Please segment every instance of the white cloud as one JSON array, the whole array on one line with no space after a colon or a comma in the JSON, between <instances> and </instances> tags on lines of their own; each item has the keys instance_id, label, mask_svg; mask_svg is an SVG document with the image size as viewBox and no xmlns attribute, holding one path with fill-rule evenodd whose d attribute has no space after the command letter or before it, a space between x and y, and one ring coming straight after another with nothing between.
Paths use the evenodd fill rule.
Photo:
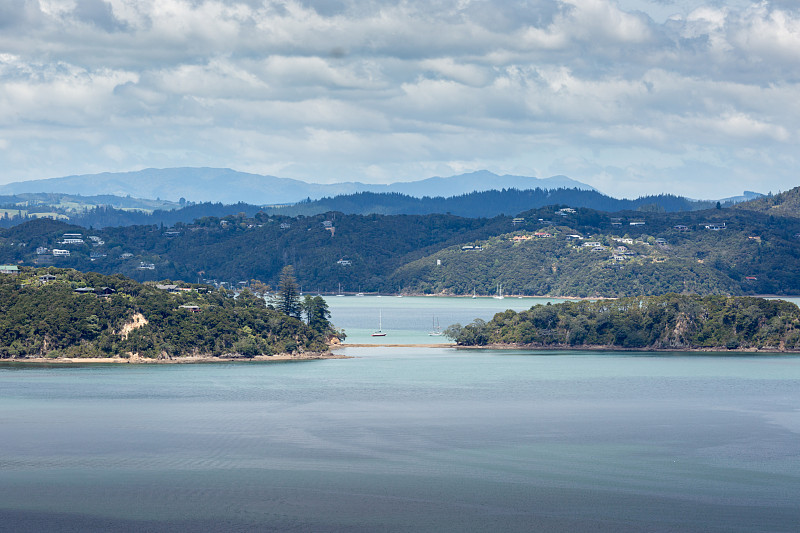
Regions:
<instances>
[{"instance_id":1,"label":"white cloud","mask_svg":"<svg viewBox=\"0 0 800 533\"><path fill-rule=\"evenodd\" d=\"M794 186L800 124L800 8L791 2L614 0L440 0L436 2L364 0L321 2L310 0L21 0L0 4L0 124L2 181L152 166L203 165L224 166L324 181L351 179L390 181L484 168L502 172L566 174L614 193L660 188L679 193L719 191L723 178L730 194L768 179L773 190Z\"/></svg>"}]
</instances>

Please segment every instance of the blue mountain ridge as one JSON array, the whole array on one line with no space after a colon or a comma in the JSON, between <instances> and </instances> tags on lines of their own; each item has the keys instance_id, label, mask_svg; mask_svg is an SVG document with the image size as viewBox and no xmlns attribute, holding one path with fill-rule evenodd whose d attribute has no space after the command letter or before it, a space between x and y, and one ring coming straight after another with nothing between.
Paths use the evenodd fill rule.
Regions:
<instances>
[{"instance_id":1,"label":"blue mountain ridge","mask_svg":"<svg viewBox=\"0 0 800 533\"><path fill-rule=\"evenodd\" d=\"M283 204L297 202L308 198L315 199L359 192L400 193L416 197L452 196L477 191L514 188L522 190L540 188L545 189L572 188L594 190L591 186L564 176L544 178L497 174L484 170L448 177L433 177L421 180L388 184L369 184L358 182L348 182L328 184L312 183L294 179L240 172L228 168L181 167L160 169L150 168L137 171L80 175L16 182L0 186L0 194L44 193L64 193L88 196L107 194L125 197L154 198L176 201L181 198L196 202L219 202L229 204L243 201L252 204Z\"/></svg>"}]
</instances>

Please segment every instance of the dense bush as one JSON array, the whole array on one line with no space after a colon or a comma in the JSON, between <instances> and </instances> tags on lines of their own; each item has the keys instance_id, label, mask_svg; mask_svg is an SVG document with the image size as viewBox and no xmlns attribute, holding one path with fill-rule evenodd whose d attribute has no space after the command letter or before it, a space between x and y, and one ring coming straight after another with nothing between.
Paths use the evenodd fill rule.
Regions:
<instances>
[{"instance_id":1,"label":"dense bush","mask_svg":"<svg viewBox=\"0 0 800 533\"><path fill-rule=\"evenodd\" d=\"M460 345L470 346L493 344L576 347L589 346L635 349L754 349L784 351L800 351L800 308L789 302L749 297L693 296L669 294L660 296L626 298L611 300L569 302L553 305L538 305L519 313L509 310L498 314L488 323L478 320L466 326L455 325L447 329L446 334Z\"/></svg>"},{"instance_id":2,"label":"dense bush","mask_svg":"<svg viewBox=\"0 0 800 533\"><path fill-rule=\"evenodd\" d=\"M334 333L327 321L315 329L298 319L268 308L263 300L247 293L236 299L233 293L198 285L188 285L192 290L171 294L152 285L141 284L119 275L108 276L65 269L24 269L20 276L0 275L0 358L39 356L99 357L136 353L146 357L177 357L194 354L205 355L236 354L246 356L286 352L326 350L326 337ZM106 296L74 292L79 287L110 288L114 292ZM43 283L37 278L46 273L56 275L56 281ZM130 328L140 314L142 327ZM199 312L180 306L198 306Z\"/></svg>"}]
</instances>

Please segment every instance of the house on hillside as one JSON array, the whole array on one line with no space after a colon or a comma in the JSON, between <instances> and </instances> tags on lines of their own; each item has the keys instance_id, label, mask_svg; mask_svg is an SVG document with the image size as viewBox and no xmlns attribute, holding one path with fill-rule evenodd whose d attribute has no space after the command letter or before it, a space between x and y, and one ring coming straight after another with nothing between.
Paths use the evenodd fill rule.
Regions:
<instances>
[{"instance_id":1,"label":"house on hillside","mask_svg":"<svg viewBox=\"0 0 800 533\"><path fill-rule=\"evenodd\" d=\"M69 250L57 249L53 249L51 254L55 257L68 257L70 256L70 252Z\"/></svg>"},{"instance_id":2,"label":"house on hillside","mask_svg":"<svg viewBox=\"0 0 800 533\"><path fill-rule=\"evenodd\" d=\"M705 223L704 228L711 231L720 231L726 229L726 223L722 222L724 223L712 223L706 224Z\"/></svg>"},{"instance_id":3,"label":"house on hillside","mask_svg":"<svg viewBox=\"0 0 800 533\"><path fill-rule=\"evenodd\" d=\"M19 275L19 270L18 266L14 265L0 265L0 274L13 275Z\"/></svg>"}]
</instances>

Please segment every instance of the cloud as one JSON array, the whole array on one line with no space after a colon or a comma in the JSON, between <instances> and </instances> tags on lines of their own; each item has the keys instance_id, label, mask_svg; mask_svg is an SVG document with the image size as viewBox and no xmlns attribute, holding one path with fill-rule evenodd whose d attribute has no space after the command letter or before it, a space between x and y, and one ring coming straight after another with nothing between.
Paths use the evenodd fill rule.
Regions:
<instances>
[{"instance_id":1,"label":"cloud","mask_svg":"<svg viewBox=\"0 0 800 533\"><path fill-rule=\"evenodd\" d=\"M800 122L800 10L793 2L610 0L438 0L433 2L357 0L12 0L0 4L0 136L9 146L0 153L1 181L155 166L199 165L224 166L322 181L353 179L390 181L483 168L501 172L566 174L617 194L660 188L679 193L719 191L724 178L725 194L770 181L771 189L793 187Z\"/></svg>"}]
</instances>

